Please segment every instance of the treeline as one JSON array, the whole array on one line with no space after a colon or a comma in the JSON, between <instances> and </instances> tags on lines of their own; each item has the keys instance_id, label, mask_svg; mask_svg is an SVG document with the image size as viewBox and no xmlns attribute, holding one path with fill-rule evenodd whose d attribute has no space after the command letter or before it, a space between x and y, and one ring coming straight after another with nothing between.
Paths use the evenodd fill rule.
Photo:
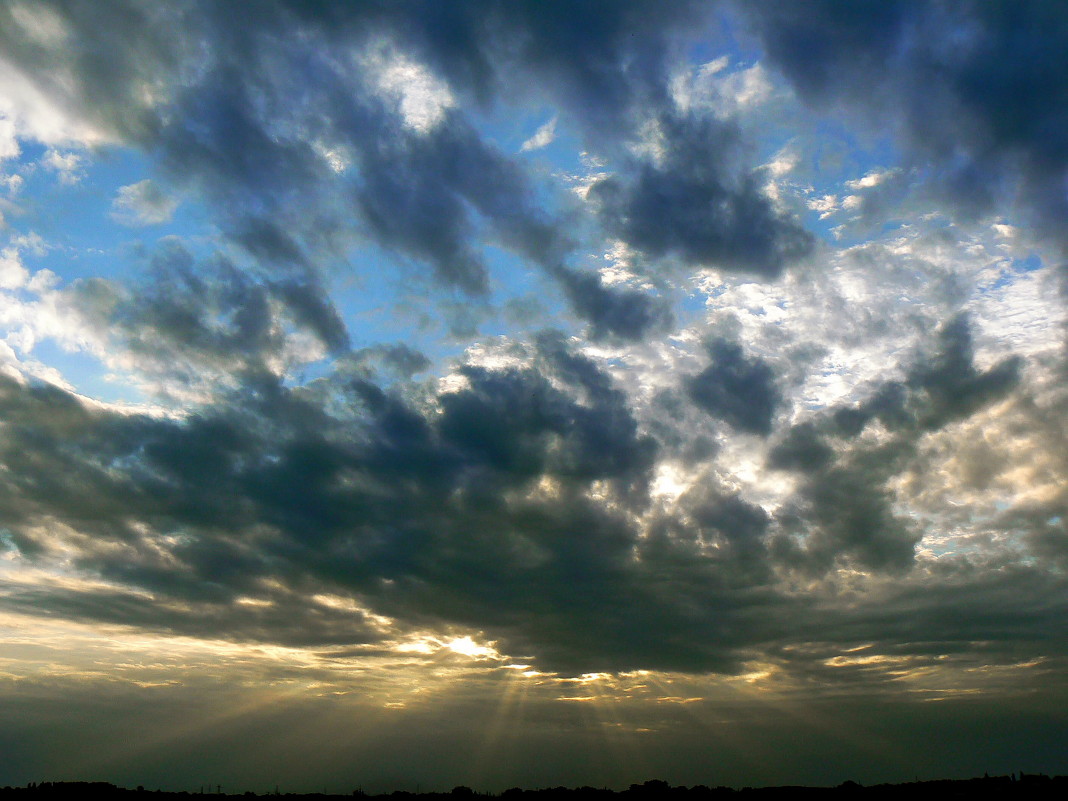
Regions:
<instances>
[{"instance_id":1,"label":"treeline","mask_svg":"<svg viewBox=\"0 0 1068 801\"><path fill-rule=\"evenodd\" d=\"M467 786L458 786L447 792L414 793L400 790L373 796L357 789L348 794L304 793L272 793L260 795L247 791L242 793L202 792L147 790L143 787L129 789L103 782L32 782L24 787L3 787L0 791L0 801L15 799L22 801L72 801L137 801L142 798L153 801L190 801L194 799L286 799L290 801L371 801L474 801L478 799L499 799L503 801L649 801L664 798L686 801L743 801L774 799L830 799L865 801L952 801L956 799L990 798L994 801L1005 799L1062 799L1068 796L1068 776L1020 774L958 780L936 780L864 786L850 780L833 787L787 786L733 788L725 786L672 786L661 780L652 780L618 791L593 787L528 789L512 788L498 794L477 792Z\"/></svg>"}]
</instances>

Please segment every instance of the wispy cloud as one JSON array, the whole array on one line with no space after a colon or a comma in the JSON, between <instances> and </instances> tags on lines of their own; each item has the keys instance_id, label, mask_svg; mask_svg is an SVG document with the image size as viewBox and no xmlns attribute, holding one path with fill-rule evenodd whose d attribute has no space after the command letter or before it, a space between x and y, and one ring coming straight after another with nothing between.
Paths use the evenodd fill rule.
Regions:
<instances>
[{"instance_id":1,"label":"wispy cloud","mask_svg":"<svg viewBox=\"0 0 1068 801\"><path fill-rule=\"evenodd\" d=\"M555 131L558 117L554 117L538 128L534 135L524 141L521 147L521 151L524 152L543 148L550 144L555 138Z\"/></svg>"}]
</instances>

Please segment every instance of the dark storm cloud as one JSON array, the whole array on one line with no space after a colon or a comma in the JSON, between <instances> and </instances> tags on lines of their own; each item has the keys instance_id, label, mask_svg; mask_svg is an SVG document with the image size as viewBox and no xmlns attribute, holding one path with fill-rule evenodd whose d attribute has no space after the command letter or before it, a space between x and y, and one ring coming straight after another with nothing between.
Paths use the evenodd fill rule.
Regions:
<instances>
[{"instance_id":1,"label":"dark storm cloud","mask_svg":"<svg viewBox=\"0 0 1068 801\"><path fill-rule=\"evenodd\" d=\"M967 316L961 314L943 326L938 335L938 351L929 361L919 364L910 371L907 382L908 387L918 394L916 420L922 428L937 429L952 421L969 416L983 406L1003 396L1018 383L1022 360L1018 357L1008 357L983 373L975 367L971 330Z\"/></svg>"},{"instance_id":2,"label":"dark storm cloud","mask_svg":"<svg viewBox=\"0 0 1068 801\"><path fill-rule=\"evenodd\" d=\"M832 413L831 430L842 436L855 436L872 421L877 421L891 431L913 436L942 428L949 423L966 418L990 403L1004 397L1018 385L1023 362L1019 356L1006 357L983 372L975 367L972 328L968 315L961 313L950 319L935 332L934 347L927 353L919 355L907 371L903 381L891 381L880 386L868 399L857 406L837 409Z\"/></svg>"},{"instance_id":3,"label":"dark storm cloud","mask_svg":"<svg viewBox=\"0 0 1068 801\"><path fill-rule=\"evenodd\" d=\"M431 131L417 132L383 128L377 139L368 141L367 129L337 131L355 151L362 154L360 174L354 193L355 202L378 240L431 263L443 281L476 295L486 291L488 278L483 260L473 240L481 225L489 225L490 233L500 242L555 276L558 263L573 247L555 220L535 204L535 189L520 166L487 142L457 113L450 113Z\"/></svg>"},{"instance_id":4,"label":"dark storm cloud","mask_svg":"<svg viewBox=\"0 0 1068 801\"><path fill-rule=\"evenodd\" d=\"M349 340L346 327L337 310L329 299L321 285L292 281L272 282L269 286L272 295L282 301L292 316L293 321L314 333L333 353L348 350Z\"/></svg>"},{"instance_id":5,"label":"dark storm cloud","mask_svg":"<svg viewBox=\"0 0 1068 801\"><path fill-rule=\"evenodd\" d=\"M988 213L1006 196L1016 197L1031 213L1045 234L1065 245L1062 222L1068 212L1068 204L1063 187L1068 165L1068 90L1062 59L1068 44L1068 20L1062 3L965 2L949 4L901 0L891 2L742 3L737 7L750 18L773 63L792 81L803 100L828 108L842 103L863 113L877 129L898 131L910 156L936 188L950 198L955 211L966 216Z\"/></svg>"},{"instance_id":6,"label":"dark storm cloud","mask_svg":"<svg viewBox=\"0 0 1068 801\"><path fill-rule=\"evenodd\" d=\"M406 625L459 625L483 630L517 652L534 649L547 664L578 671L591 664L620 669L648 663L688 666L733 664L724 622L747 614L754 601L732 597L714 562L691 567L681 589L689 605L695 593L715 616L679 614L683 607L660 576L669 563L663 551L635 560L638 532L625 509L641 510L655 443L640 435L623 395L594 363L568 350L559 336L542 337L529 367L462 369L465 388L436 396L437 414L357 376L338 386L287 390L268 377L249 381L230 398L230 404L179 422L93 410L61 390L4 382L1 410L7 423L0 458L21 477L3 488L9 538L26 558L45 558L61 542L75 550L74 565L114 582L153 594L99 597L92 592L10 592L3 602L11 608L140 625L187 633L293 642L300 631L325 643L367 637L362 621L315 612L314 592L341 592ZM703 523L740 543L754 538L732 528L761 529L759 513L736 500L707 503ZM271 602L266 611L244 608L241 596ZM325 391L345 416L328 414L320 399ZM590 494L595 488L615 499L615 510ZM74 530L69 536L56 534L46 524L59 522ZM706 635L691 643L694 625Z\"/></svg>"},{"instance_id":7,"label":"dark storm cloud","mask_svg":"<svg viewBox=\"0 0 1068 801\"><path fill-rule=\"evenodd\" d=\"M464 367L462 388L416 402L372 383L359 370L300 389L287 389L268 376L250 379L223 404L179 422L92 409L62 390L3 382L0 462L20 476L2 489L8 539L26 559L46 561L61 546L78 569L114 582L116 590L13 586L1 601L9 609L208 636L291 644L361 642L381 636L360 616L319 609L316 593L337 593L411 628L455 626L484 632L508 652L536 654L540 666L575 673L660 666L693 671L739 669L739 649L777 630L783 602L772 589L763 538L770 521L764 511L725 489L696 492L686 502L692 522L665 516L645 539L633 518L649 504L646 489L656 454L655 442L640 434L626 398L596 363L570 350L559 335L544 335L529 353L529 365L495 369Z\"/></svg>"},{"instance_id":8,"label":"dark storm cloud","mask_svg":"<svg viewBox=\"0 0 1068 801\"><path fill-rule=\"evenodd\" d=\"M1023 533L1034 554L1063 568L1068 564L1068 504L1063 496L1049 503L1024 504L1005 513L998 520L998 525L1006 530Z\"/></svg>"},{"instance_id":9,"label":"dark storm cloud","mask_svg":"<svg viewBox=\"0 0 1068 801\"><path fill-rule=\"evenodd\" d=\"M724 627L715 635L728 641L742 633L730 630L736 625L735 614L755 602L766 613L775 608L780 614L786 610L778 607L782 600L770 588L774 581L772 567L767 550L767 532L772 520L762 507L747 501L740 495L706 480L688 491L680 498L679 513L659 517L654 521L642 552L643 560L651 570L678 573L679 587L710 598L720 595L714 615ZM758 621L750 618L747 623L755 639L769 634L777 625L770 620ZM700 591L690 583L707 582L706 590Z\"/></svg>"},{"instance_id":10,"label":"dark storm cloud","mask_svg":"<svg viewBox=\"0 0 1068 801\"><path fill-rule=\"evenodd\" d=\"M635 163L624 177L612 176L595 183L589 191L608 230L651 257L678 256L685 264L752 274L762 278L777 278L787 265L811 251L813 237L793 219L774 209L754 174L739 173L737 165L744 162L737 131L728 124L710 118L664 114L657 120L663 156L646 158Z\"/></svg>"},{"instance_id":11,"label":"dark storm cloud","mask_svg":"<svg viewBox=\"0 0 1068 801\"><path fill-rule=\"evenodd\" d=\"M137 574L126 577L139 586L150 588L158 597L154 600L147 599L143 593L97 591L10 589L0 592L0 603L5 609L24 614L91 623L115 624L183 636L213 639L222 636L230 640L273 643L293 647L369 643L382 640L382 632L359 612L336 609L322 604L295 602L284 594L261 605L231 603L233 597L203 592L207 586L203 581L191 582L185 587L176 587L173 579L164 587L154 587ZM173 599L181 596L182 602L172 604L157 599L161 597Z\"/></svg>"},{"instance_id":12,"label":"dark storm cloud","mask_svg":"<svg viewBox=\"0 0 1068 801\"><path fill-rule=\"evenodd\" d=\"M401 343L373 346L352 352L347 360L338 365L337 369L340 373L350 369L362 371L366 377L382 372L406 379L429 368L432 363L425 355Z\"/></svg>"},{"instance_id":13,"label":"dark storm cloud","mask_svg":"<svg viewBox=\"0 0 1068 801\"><path fill-rule=\"evenodd\" d=\"M710 414L723 420L739 431L767 436L771 432L773 416L781 395L775 384L774 370L760 357L747 357L740 345L718 338L707 345L712 361L708 367L685 382L686 391L693 403Z\"/></svg>"},{"instance_id":14,"label":"dark storm cloud","mask_svg":"<svg viewBox=\"0 0 1068 801\"><path fill-rule=\"evenodd\" d=\"M787 563L794 563L807 569L823 572L832 569L837 561L854 560L864 567L877 570L902 571L912 564L915 546L923 534L893 512L892 495L885 485L891 477L902 470L906 459L912 455L910 449L891 446L861 453L842 464L822 470L808 481L800 494L798 506L781 516L784 529L790 534L801 534L803 545L799 546L791 538L783 537L776 541L777 556Z\"/></svg>"},{"instance_id":15,"label":"dark storm cloud","mask_svg":"<svg viewBox=\"0 0 1068 801\"><path fill-rule=\"evenodd\" d=\"M604 369L552 333L514 351L521 361L503 367L462 366L453 391L429 393L399 378L425 364L417 353L380 349L346 355L346 368L301 388L287 388L266 373L253 373L221 403L178 421L95 409L60 388L0 383L0 461L11 478L2 486L5 538L25 559L45 564L62 550L72 567L112 582L115 590L21 584L7 588L0 603L16 611L125 624L183 634L299 645L375 642L407 631L449 628L481 632L505 653L533 655L539 667L567 672L661 668L697 672L742 670L747 659L766 650L794 678L827 673L829 683L883 682L881 668L831 670L823 656L789 656L797 646L819 640L843 649L867 641L875 653L889 653L900 642L920 643L907 654L967 649L972 640L1004 641L988 658L1005 663L1039 647L1031 639L1063 604L1038 607L1034 592L992 617L987 606L1045 573L1033 565L989 581L966 560L947 561L919 576L912 562L918 531L896 514L887 482L911 463L918 436L1002 399L1014 386L1001 366L976 370L966 321L951 320L935 338L937 345L908 371L899 392L860 407L861 428L881 422L886 436L874 445L838 425L838 409L780 435L770 452L773 465L802 473L798 494L773 515L725 483L706 477L670 506L654 506L648 490L658 455L657 443L642 433L630 403ZM816 591L805 599L782 590L783 570L817 580L837 565L897 576L895 590L844 607ZM710 346L720 384L771 398L770 368L727 342ZM388 634L360 612L345 612L315 600L317 594L335 593L399 625ZM939 613L931 581L953 596L952 612ZM737 405L715 395L717 415L732 414ZM1027 636L1013 642L1008 633L1023 619ZM1035 540L1038 549L1058 547L1053 535ZM752 427L770 426L766 407ZM392 383L375 383L380 370Z\"/></svg>"},{"instance_id":16,"label":"dark storm cloud","mask_svg":"<svg viewBox=\"0 0 1068 801\"><path fill-rule=\"evenodd\" d=\"M579 315L591 322L590 337L596 340L611 336L624 340L636 341L655 331L669 328L674 318L666 301L639 290L607 287L597 274L575 270L559 265L553 271L560 282L573 307Z\"/></svg>"},{"instance_id":17,"label":"dark storm cloud","mask_svg":"<svg viewBox=\"0 0 1068 801\"><path fill-rule=\"evenodd\" d=\"M792 426L785 437L773 447L769 453L769 466L781 469L790 469L806 472L816 471L826 466L834 458L834 452L822 439L816 426L809 422Z\"/></svg>"},{"instance_id":18,"label":"dark storm cloud","mask_svg":"<svg viewBox=\"0 0 1068 801\"><path fill-rule=\"evenodd\" d=\"M1065 655L1065 577L1034 565L1001 564L995 569L984 569L970 560L949 558L908 579L904 577L876 590L853 606L822 605L819 619L796 619L796 630L782 642L809 643L801 649L772 650L798 671L819 673L822 681L852 680L848 671L838 671L823 660L841 653L848 644L868 644L859 651L865 656L877 654L914 658L917 664L936 665L939 659L956 661L978 671L995 664L1013 663L1028 654L1041 653L1055 666ZM893 670L881 678L895 680ZM883 672L869 663L867 669ZM1053 674L1048 680L1060 682Z\"/></svg>"}]
</instances>

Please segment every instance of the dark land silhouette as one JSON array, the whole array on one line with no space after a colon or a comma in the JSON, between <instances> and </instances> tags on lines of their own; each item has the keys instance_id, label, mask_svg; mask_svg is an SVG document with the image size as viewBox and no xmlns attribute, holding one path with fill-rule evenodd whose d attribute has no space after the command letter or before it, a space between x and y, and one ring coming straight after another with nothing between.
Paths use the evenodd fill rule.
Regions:
<instances>
[{"instance_id":1,"label":"dark land silhouette","mask_svg":"<svg viewBox=\"0 0 1068 801\"><path fill-rule=\"evenodd\" d=\"M343 799L388 799L392 801L459 801L478 798L506 801L550 801L557 798L578 801L648 801L663 798L691 801L707 799L817 799L826 798L847 800L908 799L912 801L944 801L948 799L1063 799L1068 793L1068 776L1021 774L965 779L944 779L864 786L850 780L835 786L779 786L735 788L724 786L672 786L661 780L652 780L618 791L594 787L524 789L512 788L499 793L484 793L465 786L458 786L449 791L415 793L398 790L390 793L368 794L357 788L347 794L273 792L265 794L224 792L217 785L200 792L150 790L140 787L129 789L103 782L40 782L21 787L0 787L0 801L82 801L116 799L123 801L187 801L204 797L238 799L288 799L292 801L339 801Z\"/></svg>"}]
</instances>

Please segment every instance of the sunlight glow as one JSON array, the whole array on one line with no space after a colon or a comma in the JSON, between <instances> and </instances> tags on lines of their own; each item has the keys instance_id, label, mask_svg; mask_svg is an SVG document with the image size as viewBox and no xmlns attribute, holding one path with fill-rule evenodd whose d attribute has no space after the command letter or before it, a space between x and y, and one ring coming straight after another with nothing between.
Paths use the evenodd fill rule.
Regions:
<instances>
[{"instance_id":1,"label":"sunlight glow","mask_svg":"<svg viewBox=\"0 0 1068 801\"><path fill-rule=\"evenodd\" d=\"M464 636L453 640L445 644L452 651L474 659L491 658L499 656L498 652L492 647L488 645L481 645L477 643L469 636Z\"/></svg>"}]
</instances>

